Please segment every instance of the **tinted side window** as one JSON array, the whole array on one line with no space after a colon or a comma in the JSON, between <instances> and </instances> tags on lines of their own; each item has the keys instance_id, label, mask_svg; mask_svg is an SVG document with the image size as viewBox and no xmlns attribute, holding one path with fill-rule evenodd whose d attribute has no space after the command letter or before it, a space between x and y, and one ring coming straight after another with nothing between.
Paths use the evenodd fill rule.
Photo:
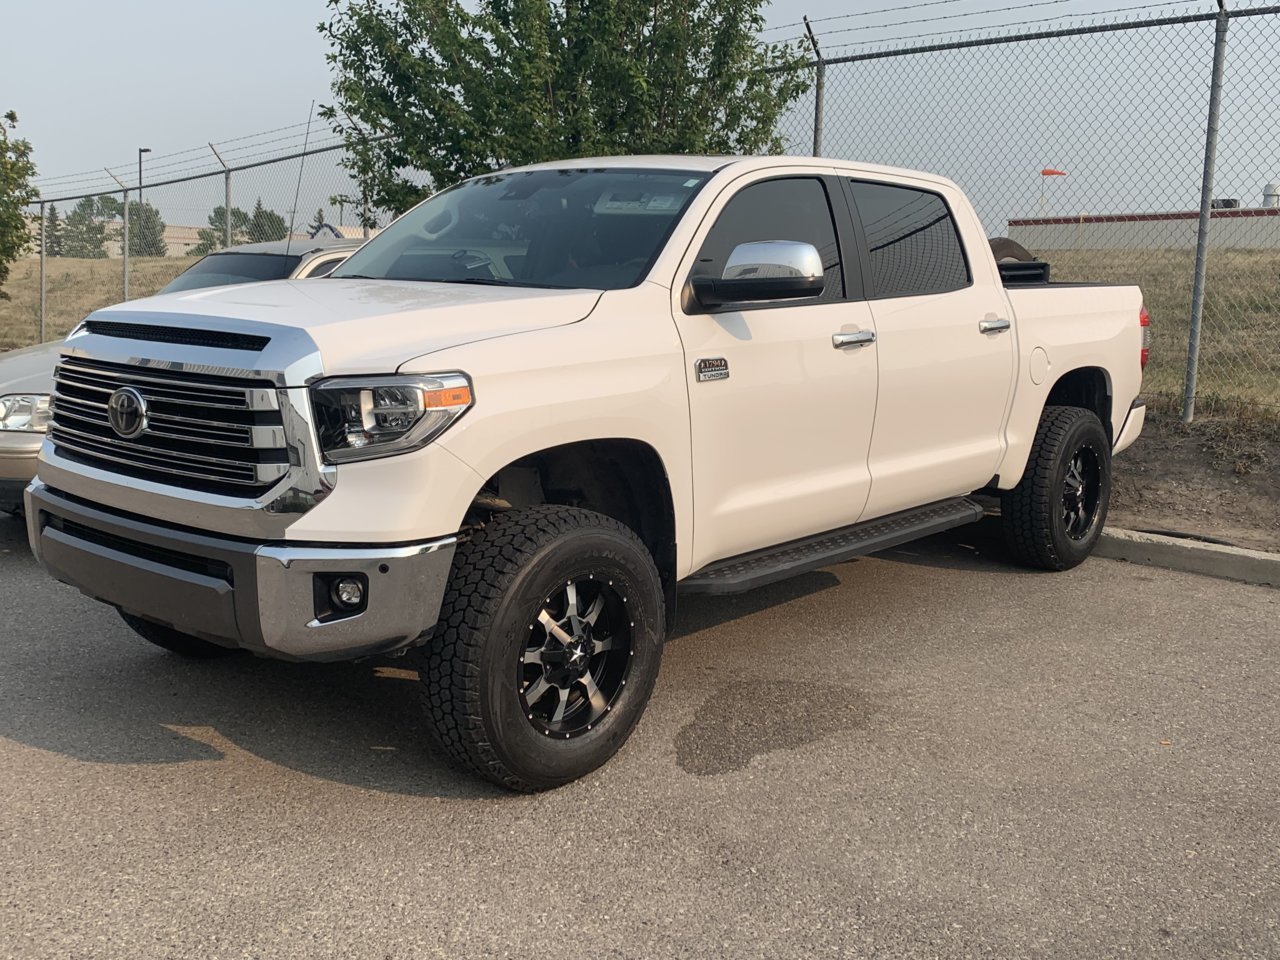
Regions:
<instances>
[{"instance_id":1,"label":"tinted side window","mask_svg":"<svg viewBox=\"0 0 1280 960\"><path fill-rule=\"evenodd\" d=\"M746 187L733 196L721 212L705 241L693 270L693 276L722 276L724 264L734 248L741 243L774 240L798 241L812 244L822 256L825 282L823 294L816 300L820 302L844 298L844 291L839 248L829 202L823 182L814 178L789 178L760 182Z\"/></svg>"},{"instance_id":2,"label":"tinted side window","mask_svg":"<svg viewBox=\"0 0 1280 960\"><path fill-rule=\"evenodd\" d=\"M872 295L878 298L901 297L940 293L968 287L970 275L956 225L944 200L936 194L904 187L851 180L851 190L865 233L869 253Z\"/></svg>"}]
</instances>

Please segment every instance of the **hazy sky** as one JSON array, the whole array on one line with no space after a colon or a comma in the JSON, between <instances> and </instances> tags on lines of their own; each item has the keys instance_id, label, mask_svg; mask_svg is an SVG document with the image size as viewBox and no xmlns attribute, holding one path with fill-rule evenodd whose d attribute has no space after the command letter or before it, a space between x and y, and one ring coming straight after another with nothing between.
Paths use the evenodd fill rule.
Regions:
<instances>
[{"instance_id":1,"label":"hazy sky","mask_svg":"<svg viewBox=\"0 0 1280 960\"><path fill-rule=\"evenodd\" d=\"M305 121L312 100L325 101L330 95L325 43L314 27L327 13L323 0L221 0L200 5L184 0L41 0L8 0L4 14L5 36L0 41L0 110L17 109L21 134L31 140L42 180L97 170L106 164L122 170L136 169L136 148L153 147L155 162L179 165L183 155L171 160L165 155ZM776 0L767 11L770 25L787 24L806 14L815 19L825 47L875 39L1108 10L1136 5L1135 0L1108 4L1092 0L1004 1L996 5L1024 7L1004 13L982 14L994 5L961 0L917 6L921 0L894 5L880 0ZM799 33L797 27L767 32L770 39ZM1177 6L1177 10L1210 8L1208 1ZM869 14L846 20L819 20L851 13Z\"/></svg>"}]
</instances>

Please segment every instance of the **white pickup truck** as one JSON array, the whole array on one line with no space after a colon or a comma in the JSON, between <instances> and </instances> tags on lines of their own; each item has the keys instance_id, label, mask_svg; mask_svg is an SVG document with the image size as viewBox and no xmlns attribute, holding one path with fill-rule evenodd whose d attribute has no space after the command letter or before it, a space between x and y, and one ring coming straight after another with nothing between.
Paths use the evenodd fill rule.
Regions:
<instances>
[{"instance_id":1,"label":"white pickup truck","mask_svg":"<svg viewBox=\"0 0 1280 960\"><path fill-rule=\"evenodd\" d=\"M414 650L429 729L441 751L468 769L516 790L544 790L581 776L607 760L630 735L652 691L680 592L732 593L979 519L972 493L999 494L1011 553L1023 563L1060 571L1082 562L1095 544L1107 513L1112 457L1140 434L1147 317L1138 288L1050 284L1042 263L997 264L972 207L953 183L932 175L831 160L668 156L577 160L495 172L449 188L411 210L321 282L282 281L153 297L94 312L70 335L57 370L52 422L26 502L31 546L50 574L113 606L142 637L179 654L204 657L238 648L277 658L328 660Z\"/></svg>"}]
</instances>

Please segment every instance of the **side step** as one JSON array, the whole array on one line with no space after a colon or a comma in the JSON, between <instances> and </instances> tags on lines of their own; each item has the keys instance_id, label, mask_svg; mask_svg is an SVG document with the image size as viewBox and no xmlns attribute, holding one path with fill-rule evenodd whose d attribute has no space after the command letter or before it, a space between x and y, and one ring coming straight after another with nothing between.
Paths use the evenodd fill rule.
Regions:
<instances>
[{"instance_id":1,"label":"side step","mask_svg":"<svg viewBox=\"0 0 1280 960\"><path fill-rule=\"evenodd\" d=\"M802 574L858 556L873 553L981 519L984 512L983 507L968 498L957 498L909 510L720 561L703 568L677 584L681 593L721 595L736 594Z\"/></svg>"}]
</instances>

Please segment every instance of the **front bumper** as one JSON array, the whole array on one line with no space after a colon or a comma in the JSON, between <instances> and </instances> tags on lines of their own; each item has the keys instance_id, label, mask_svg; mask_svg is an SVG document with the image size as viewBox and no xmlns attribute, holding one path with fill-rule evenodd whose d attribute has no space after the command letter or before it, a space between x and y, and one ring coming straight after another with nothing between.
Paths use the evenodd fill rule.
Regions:
<instances>
[{"instance_id":1,"label":"front bumper","mask_svg":"<svg viewBox=\"0 0 1280 960\"><path fill-rule=\"evenodd\" d=\"M0 431L0 511L14 511L23 505L23 491L36 474L39 453L45 435L39 433Z\"/></svg>"},{"instance_id":2,"label":"front bumper","mask_svg":"<svg viewBox=\"0 0 1280 960\"><path fill-rule=\"evenodd\" d=\"M155 523L137 515L105 510L36 481L26 492L26 509L29 539L34 554L50 574L87 595L135 615L224 646L244 648L264 656L298 660L341 660L396 650L413 644L436 623L455 548L456 537L396 546L334 546L235 539ZM334 619L316 582L339 574L362 577L368 585L366 607L357 614Z\"/></svg>"}]
</instances>

